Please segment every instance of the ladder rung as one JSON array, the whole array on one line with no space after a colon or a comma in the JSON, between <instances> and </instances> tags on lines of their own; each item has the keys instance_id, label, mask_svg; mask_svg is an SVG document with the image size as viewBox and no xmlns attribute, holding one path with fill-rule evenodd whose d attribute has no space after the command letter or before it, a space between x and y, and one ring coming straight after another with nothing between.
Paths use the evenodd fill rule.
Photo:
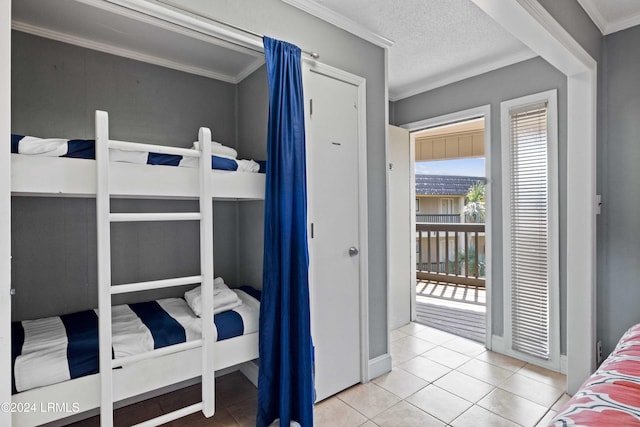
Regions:
<instances>
[{"instance_id":1,"label":"ladder rung","mask_svg":"<svg viewBox=\"0 0 640 427\"><path fill-rule=\"evenodd\" d=\"M200 150L185 148L155 145L121 141L113 140L109 140L109 148L118 149L128 151L150 152L162 154L177 155L185 157L200 157Z\"/></svg>"},{"instance_id":2,"label":"ladder rung","mask_svg":"<svg viewBox=\"0 0 640 427\"><path fill-rule=\"evenodd\" d=\"M142 423L136 424L132 427L153 427L161 425L178 419L202 410L203 404L201 402L184 408L177 410L149 420Z\"/></svg>"},{"instance_id":3,"label":"ladder rung","mask_svg":"<svg viewBox=\"0 0 640 427\"><path fill-rule=\"evenodd\" d=\"M112 295L142 291L156 289L202 283L203 278L199 275L195 276L190 276L175 278L133 283L124 284L112 286L110 288Z\"/></svg>"},{"instance_id":4,"label":"ladder rung","mask_svg":"<svg viewBox=\"0 0 640 427\"><path fill-rule=\"evenodd\" d=\"M175 213L111 213L109 216L111 222L132 222L155 221L193 221L200 220L202 217L199 212L181 212Z\"/></svg>"},{"instance_id":5,"label":"ladder rung","mask_svg":"<svg viewBox=\"0 0 640 427\"><path fill-rule=\"evenodd\" d=\"M112 368L116 368L144 360L158 357L183 351L195 348L202 346L202 339L198 339L165 347L131 356L114 359L112 361Z\"/></svg>"}]
</instances>

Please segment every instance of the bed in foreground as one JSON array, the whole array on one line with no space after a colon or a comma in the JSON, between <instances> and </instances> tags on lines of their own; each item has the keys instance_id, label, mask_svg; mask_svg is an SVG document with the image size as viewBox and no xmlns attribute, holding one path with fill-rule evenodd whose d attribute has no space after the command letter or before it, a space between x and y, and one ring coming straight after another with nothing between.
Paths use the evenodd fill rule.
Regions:
<instances>
[{"instance_id":1,"label":"bed in foreground","mask_svg":"<svg viewBox=\"0 0 640 427\"><path fill-rule=\"evenodd\" d=\"M559 427L566 426L582 426L599 427L622 426L640 426L640 323L629 329L622 337L613 352L587 380L575 394L560 410L550 425Z\"/></svg>"}]
</instances>

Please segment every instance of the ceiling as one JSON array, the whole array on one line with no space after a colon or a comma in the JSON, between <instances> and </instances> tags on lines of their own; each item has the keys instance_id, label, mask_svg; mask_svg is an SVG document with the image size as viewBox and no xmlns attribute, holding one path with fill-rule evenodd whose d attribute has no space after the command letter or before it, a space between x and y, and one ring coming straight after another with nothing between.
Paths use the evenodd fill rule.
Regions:
<instances>
[{"instance_id":1,"label":"ceiling","mask_svg":"<svg viewBox=\"0 0 640 427\"><path fill-rule=\"evenodd\" d=\"M392 101L401 99L460 80L535 57L534 53L495 22L469 0L282 0L388 49L388 70L389 96ZM604 35L640 24L640 0L578 0Z\"/></svg>"},{"instance_id":2,"label":"ceiling","mask_svg":"<svg viewBox=\"0 0 640 427\"><path fill-rule=\"evenodd\" d=\"M470 0L282 0L376 44L388 48L389 98L394 101L534 57L534 53L491 19ZM264 63L262 54L254 50L226 44L196 17L185 16L186 10L160 17L154 16L171 12L171 8L144 9L157 5L159 1L95 0L13 0L13 22L14 29L106 52L233 83L237 83ZM603 33L607 34L640 24L640 0L577 0ZM177 16L188 21L174 23ZM141 8L134 11L132 4Z\"/></svg>"}]
</instances>

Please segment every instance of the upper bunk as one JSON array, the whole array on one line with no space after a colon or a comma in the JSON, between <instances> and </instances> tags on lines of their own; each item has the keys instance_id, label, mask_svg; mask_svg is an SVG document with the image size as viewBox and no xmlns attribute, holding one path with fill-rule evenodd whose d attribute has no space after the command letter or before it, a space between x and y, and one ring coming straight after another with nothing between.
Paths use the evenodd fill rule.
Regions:
<instances>
[{"instance_id":1,"label":"upper bunk","mask_svg":"<svg viewBox=\"0 0 640 427\"><path fill-rule=\"evenodd\" d=\"M237 132L239 124L225 115L211 119L221 108L202 108L212 103L222 103L234 98L235 91L222 88L237 85L263 65L264 58L257 41L176 7L166 1L146 0L21 0L13 2L12 23L15 38L21 43L34 36L118 57L146 63L152 66L133 66L124 70L108 68L119 62L91 55L86 58L69 49L49 50L44 43L34 50L23 44L14 49L19 58L14 84L21 90L13 90L12 109L12 132L43 137L94 138L90 118L96 108L113 112L115 138L164 145L188 146L194 139L199 126L206 126L214 130L214 139L237 147L247 140L250 158L265 159L262 135L246 137ZM11 154L11 191L16 196L96 197L96 162L92 159L32 156ZM199 195L198 168L190 168L114 162L111 168L111 197L196 199ZM212 169L211 176L214 200L264 200L265 174ZM90 77L81 81L71 68L78 63ZM90 59L108 66L96 74L96 66L83 65ZM148 79L154 71L153 66L159 66L168 72L160 71L150 86ZM63 91L82 94L82 98L69 102ZM202 90L192 87L196 79L219 83L204 83ZM113 90L117 85L134 94L128 97ZM43 54L43 59L34 56L25 61L25 52ZM187 87L182 95L168 86ZM174 86L172 79L177 75L172 69L183 75ZM32 73L19 73L20 67L34 69ZM223 109L233 112L239 106L230 104ZM41 85L42 78L52 77L51 83ZM174 132L171 128L178 119L181 123ZM63 75L65 84L60 84L59 75ZM34 124L24 124L33 118ZM109 73L119 75L112 79Z\"/></svg>"},{"instance_id":2,"label":"upper bunk","mask_svg":"<svg viewBox=\"0 0 640 427\"><path fill-rule=\"evenodd\" d=\"M106 135L109 142L109 191L112 197L123 198L161 198L194 199L200 197L200 174L197 158L201 150L118 141L108 138L108 114L96 110L96 135ZM34 196L95 197L97 177L96 155L98 151L95 141L80 140L44 139L29 137L17 137L12 143L12 151L20 152L11 154L11 187L13 195ZM264 200L265 184L265 174L259 171L259 165L254 162L225 157L220 153L214 153L211 157L211 170L204 173L211 180L212 198L220 200ZM194 148L219 144L203 140L201 130L198 143L194 143ZM251 162L251 171L240 170L241 162ZM220 145L219 150L233 150ZM226 168L239 170L220 170ZM64 155L68 157L59 157L55 155Z\"/></svg>"},{"instance_id":3,"label":"upper bunk","mask_svg":"<svg viewBox=\"0 0 640 427\"><path fill-rule=\"evenodd\" d=\"M11 184L12 194L16 196L37 196L96 197L96 160L55 157L41 157L16 154L11 154ZM197 199L199 195L199 180L198 169L190 168L112 162L111 197L139 198ZM212 198L219 200L264 200L265 174L233 171L212 170L210 175L212 183Z\"/></svg>"}]
</instances>

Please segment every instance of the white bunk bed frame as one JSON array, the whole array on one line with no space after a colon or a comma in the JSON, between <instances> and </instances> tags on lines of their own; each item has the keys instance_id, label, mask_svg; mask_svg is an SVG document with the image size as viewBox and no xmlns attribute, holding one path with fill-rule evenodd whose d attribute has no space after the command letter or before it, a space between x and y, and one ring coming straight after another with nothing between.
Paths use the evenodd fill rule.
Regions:
<instances>
[{"instance_id":1,"label":"white bunk bed frame","mask_svg":"<svg viewBox=\"0 0 640 427\"><path fill-rule=\"evenodd\" d=\"M210 170L211 134L208 128L199 128L200 150L150 145L143 145L147 150L160 153L200 157L199 169L143 165L109 162L109 147L122 148L134 143L109 140L107 112L96 111L96 161L79 159L29 157L24 155L12 155L12 194L17 195L35 195L95 196L97 209L98 251L99 333L100 373L22 392L12 396L12 402L17 407L54 403L65 404L74 409L71 413L39 410L32 412L20 411L12 414L12 426L33 426L58 420L74 414L100 408L101 427L113 426L113 402L118 402L202 376L203 401L138 425L147 427L169 422L200 410L208 417L213 415L215 410L214 376L216 371L258 359L258 332L216 342L213 338L213 236L212 199L264 199L264 174ZM184 285L202 282L203 294L202 339L167 347L131 357L111 360L111 298L113 294ZM199 220L201 225L201 275L112 286L110 274L110 223L125 221L171 221L176 220ZM200 213L174 213L112 214L109 207L110 197L163 198L200 198Z\"/></svg>"}]
</instances>

